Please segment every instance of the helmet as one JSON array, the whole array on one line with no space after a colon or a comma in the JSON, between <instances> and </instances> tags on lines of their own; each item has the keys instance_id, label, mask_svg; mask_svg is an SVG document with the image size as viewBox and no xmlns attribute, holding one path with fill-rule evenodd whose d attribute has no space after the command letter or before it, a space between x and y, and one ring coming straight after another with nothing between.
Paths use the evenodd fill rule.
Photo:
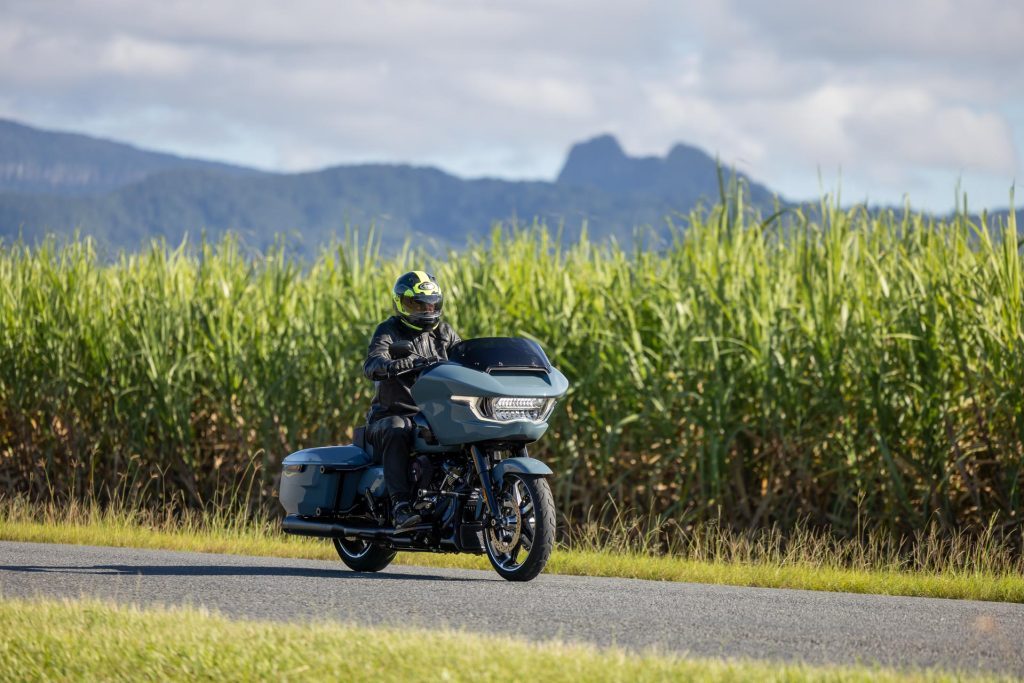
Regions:
<instances>
[{"instance_id":1,"label":"helmet","mask_svg":"<svg viewBox=\"0 0 1024 683\"><path fill-rule=\"evenodd\" d=\"M395 311L404 324L417 331L428 331L434 329L441 320L443 301L442 291L433 275L425 271L411 271L402 275L397 279L393 288L393 302Z\"/></svg>"}]
</instances>

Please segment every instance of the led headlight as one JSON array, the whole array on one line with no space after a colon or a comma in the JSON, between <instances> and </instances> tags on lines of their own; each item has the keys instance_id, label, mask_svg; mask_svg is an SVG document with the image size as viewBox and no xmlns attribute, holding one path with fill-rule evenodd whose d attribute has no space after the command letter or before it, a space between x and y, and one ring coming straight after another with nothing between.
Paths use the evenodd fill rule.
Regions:
<instances>
[{"instance_id":1,"label":"led headlight","mask_svg":"<svg viewBox=\"0 0 1024 683\"><path fill-rule=\"evenodd\" d=\"M502 421L522 420L541 421L546 420L554 404L554 400L545 398L523 398L502 397L484 399L484 408L486 413L495 420Z\"/></svg>"},{"instance_id":2,"label":"led headlight","mask_svg":"<svg viewBox=\"0 0 1024 683\"><path fill-rule=\"evenodd\" d=\"M489 398L452 395L452 401L467 405L477 419L496 422L509 422L519 420L545 422L553 410L556 400L552 398L533 398L507 397Z\"/></svg>"}]
</instances>

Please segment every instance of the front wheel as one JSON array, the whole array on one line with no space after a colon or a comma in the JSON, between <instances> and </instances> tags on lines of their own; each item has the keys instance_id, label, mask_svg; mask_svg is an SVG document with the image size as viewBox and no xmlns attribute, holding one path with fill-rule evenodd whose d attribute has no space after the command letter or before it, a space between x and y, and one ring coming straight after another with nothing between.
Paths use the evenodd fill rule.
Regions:
<instances>
[{"instance_id":1,"label":"front wheel","mask_svg":"<svg viewBox=\"0 0 1024 683\"><path fill-rule=\"evenodd\" d=\"M362 540L348 540L341 538L333 539L334 545L343 563L355 572L375 572L383 570L392 562L397 552L373 543Z\"/></svg>"},{"instance_id":2,"label":"front wheel","mask_svg":"<svg viewBox=\"0 0 1024 683\"><path fill-rule=\"evenodd\" d=\"M509 474L504 479L497 501L501 517L485 532L485 547L490 562L499 575L510 581L528 581L536 577L544 568L553 549L555 537L555 508L552 493L546 480L540 477Z\"/></svg>"}]
</instances>

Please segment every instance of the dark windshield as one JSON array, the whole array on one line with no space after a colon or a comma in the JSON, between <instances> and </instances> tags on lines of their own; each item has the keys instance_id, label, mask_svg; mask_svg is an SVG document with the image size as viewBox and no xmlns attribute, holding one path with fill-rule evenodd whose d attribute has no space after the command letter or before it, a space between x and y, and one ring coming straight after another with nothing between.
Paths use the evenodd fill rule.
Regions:
<instances>
[{"instance_id":1,"label":"dark windshield","mask_svg":"<svg viewBox=\"0 0 1024 683\"><path fill-rule=\"evenodd\" d=\"M452 347L448 352L448 360L482 371L526 369L550 372L552 368L541 347L535 341L519 338L504 338L497 337L465 340Z\"/></svg>"}]
</instances>

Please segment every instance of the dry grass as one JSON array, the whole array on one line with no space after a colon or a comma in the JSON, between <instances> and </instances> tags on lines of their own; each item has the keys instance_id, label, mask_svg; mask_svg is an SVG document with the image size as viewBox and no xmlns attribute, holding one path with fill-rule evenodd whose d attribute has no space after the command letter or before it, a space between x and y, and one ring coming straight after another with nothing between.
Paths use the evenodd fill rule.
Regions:
<instances>
[{"instance_id":1,"label":"dry grass","mask_svg":"<svg viewBox=\"0 0 1024 683\"><path fill-rule=\"evenodd\" d=\"M948 537L930 533L900 543L872 532L861 541L844 540L802 528L789 538L771 530L753 535L731 532L718 525L699 525L669 533L647 520L620 513L616 524L606 528L593 522L574 529L553 553L547 569L550 573L865 593L1024 602L1024 575L1019 554L994 532L974 538L965 534ZM0 498L0 540L117 546L248 555L338 560L333 547L327 542L281 534L276 521L265 517L208 513L187 509L174 513L89 505L47 506L29 504L23 499ZM429 566L491 569L482 556L399 553L398 563Z\"/></svg>"}]
</instances>

